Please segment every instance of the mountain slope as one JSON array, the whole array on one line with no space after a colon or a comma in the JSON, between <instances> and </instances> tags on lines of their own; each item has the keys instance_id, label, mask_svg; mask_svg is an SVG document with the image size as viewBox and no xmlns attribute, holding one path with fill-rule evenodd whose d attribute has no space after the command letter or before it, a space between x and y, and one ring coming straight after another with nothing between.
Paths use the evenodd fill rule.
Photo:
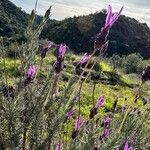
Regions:
<instances>
[{"instance_id":1,"label":"mountain slope","mask_svg":"<svg viewBox=\"0 0 150 150\"><path fill-rule=\"evenodd\" d=\"M98 32L104 23L105 17L106 14L103 12L99 12L101 13L97 13L86 16L83 16L66 19L62 21L51 24L48 25L43 32L42 37L45 38L45 37L50 39L56 42L57 43L63 42L67 43L69 47L78 53L80 52L84 52L89 51L93 49L93 45L94 37ZM137 52L141 54L144 58L150 58L150 28L145 24L140 23L134 19L127 17L123 16L122 15L116 24L115 24L111 30L109 40L110 38L110 45L108 51L108 55L116 54L125 55L130 53Z\"/></svg>"},{"instance_id":2,"label":"mountain slope","mask_svg":"<svg viewBox=\"0 0 150 150\"><path fill-rule=\"evenodd\" d=\"M23 32L27 22L27 17L28 15L24 12L21 10L21 8L16 7L13 3L7 0L0 0L0 36L4 36L11 37L15 35L13 34L19 34Z\"/></svg>"}]
</instances>

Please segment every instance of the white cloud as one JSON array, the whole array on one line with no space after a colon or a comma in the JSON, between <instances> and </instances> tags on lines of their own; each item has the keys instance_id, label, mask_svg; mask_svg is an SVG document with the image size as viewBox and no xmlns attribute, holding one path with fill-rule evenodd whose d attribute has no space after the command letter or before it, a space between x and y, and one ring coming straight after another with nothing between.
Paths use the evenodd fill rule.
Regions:
<instances>
[{"instance_id":1,"label":"white cloud","mask_svg":"<svg viewBox=\"0 0 150 150\"><path fill-rule=\"evenodd\" d=\"M99 11L104 8L107 9L107 7L110 3L113 6L114 10L119 10L122 5L126 6L125 7L123 13L125 15L130 16L128 17L133 17L138 20L142 22L146 22L150 27L150 10L149 12L150 4L150 0L38 0L38 5L37 10L39 14L43 15L50 5L52 5L53 6L52 11L52 18L57 19L63 19L67 17L71 17L75 15L77 16L81 15L85 15ZM26 0L11 0L15 3L21 6L21 7L29 12L29 10L31 11L34 6L34 4L35 0ZM22 3L19 1L23 1ZM32 6L31 4L32 2Z\"/></svg>"}]
</instances>

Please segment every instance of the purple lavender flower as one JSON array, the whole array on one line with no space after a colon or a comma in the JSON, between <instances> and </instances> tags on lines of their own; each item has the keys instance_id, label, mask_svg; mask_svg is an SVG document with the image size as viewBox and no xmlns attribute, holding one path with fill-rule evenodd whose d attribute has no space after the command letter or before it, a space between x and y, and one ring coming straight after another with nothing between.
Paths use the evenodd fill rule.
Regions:
<instances>
[{"instance_id":1,"label":"purple lavender flower","mask_svg":"<svg viewBox=\"0 0 150 150\"><path fill-rule=\"evenodd\" d=\"M150 79L150 65L148 65L145 69L142 74L141 80L143 81L141 82L144 82Z\"/></svg>"},{"instance_id":2,"label":"purple lavender flower","mask_svg":"<svg viewBox=\"0 0 150 150\"><path fill-rule=\"evenodd\" d=\"M66 114L65 117L66 122L67 120L72 118L73 117L75 113L74 110L70 109Z\"/></svg>"},{"instance_id":3,"label":"purple lavender flower","mask_svg":"<svg viewBox=\"0 0 150 150\"><path fill-rule=\"evenodd\" d=\"M90 110L90 114L89 117L90 119L94 118L94 117L97 113L98 108L102 107L104 105L105 101L105 97L103 96L101 96L97 101L95 106Z\"/></svg>"},{"instance_id":4,"label":"purple lavender flower","mask_svg":"<svg viewBox=\"0 0 150 150\"><path fill-rule=\"evenodd\" d=\"M34 65L31 65L27 71L27 73L24 85L25 86L31 82L34 78L36 73L36 70Z\"/></svg>"},{"instance_id":5,"label":"purple lavender flower","mask_svg":"<svg viewBox=\"0 0 150 150\"><path fill-rule=\"evenodd\" d=\"M76 120L75 125L75 130L79 130L83 125L84 124L83 120L81 120L80 118Z\"/></svg>"},{"instance_id":6,"label":"purple lavender flower","mask_svg":"<svg viewBox=\"0 0 150 150\"><path fill-rule=\"evenodd\" d=\"M111 28L113 24L117 21L122 12L123 8L123 6L118 13L116 11L113 15L112 10L112 8L110 4L108 7L106 21L105 19L105 24L104 28L108 28L107 27Z\"/></svg>"},{"instance_id":7,"label":"purple lavender flower","mask_svg":"<svg viewBox=\"0 0 150 150\"><path fill-rule=\"evenodd\" d=\"M98 100L95 106L96 109L97 107L97 109L101 107L105 104L105 96L101 96Z\"/></svg>"},{"instance_id":8,"label":"purple lavender flower","mask_svg":"<svg viewBox=\"0 0 150 150\"><path fill-rule=\"evenodd\" d=\"M133 150L133 149L129 144L127 141L124 146L124 150Z\"/></svg>"},{"instance_id":9,"label":"purple lavender flower","mask_svg":"<svg viewBox=\"0 0 150 150\"><path fill-rule=\"evenodd\" d=\"M66 44L60 44L58 57L64 58L66 51L67 47Z\"/></svg>"},{"instance_id":10,"label":"purple lavender flower","mask_svg":"<svg viewBox=\"0 0 150 150\"><path fill-rule=\"evenodd\" d=\"M110 129L105 128L104 131L103 131L101 136L100 137L101 142L102 141L107 139L110 135Z\"/></svg>"},{"instance_id":11,"label":"purple lavender flower","mask_svg":"<svg viewBox=\"0 0 150 150\"><path fill-rule=\"evenodd\" d=\"M58 51L57 59L55 67L55 71L57 74L61 72L63 69L64 63L63 65L64 58L67 48L66 44L60 44Z\"/></svg>"},{"instance_id":12,"label":"purple lavender flower","mask_svg":"<svg viewBox=\"0 0 150 150\"><path fill-rule=\"evenodd\" d=\"M90 55L88 56L86 52L81 58L79 63L82 65L82 64L87 63L87 62L90 57Z\"/></svg>"},{"instance_id":13,"label":"purple lavender flower","mask_svg":"<svg viewBox=\"0 0 150 150\"><path fill-rule=\"evenodd\" d=\"M106 128L103 132L103 136L104 138L108 138L110 135L110 129L108 129Z\"/></svg>"},{"instance_id":14,"label":"purple lavender flower","mask_svg":"<svg viewBox=\"0 0 150 150\"><path fill-rule=\"evenodd\" d=\"M80 128L82 127L84 123L83 120L82 120L79 118L78 118L75 123L75 127L73 131L72 132L72 136L71 134L72 139L74 139L78 136Z\"/></svg>"},{"instance_id":15,"label":"purple lavender flower","mask_svg":"<svg viewBox=\"0 0 150 150\"><path fill-rule=\"evenodd\" d=\"M27 77L31 80L33 80L34 76L35 76L36 70L34 65L31 65L27 71Z\"/></svg>"},{"instance_id":16,"label":"purple lavender flower","mask_svg":"<svg viewBox=\"0 0 150 150\"><path fill-rule=\"evenodd\" d=\"M107 42L107 38L109 33L109 31L112 26L117 20L121 14L121 13L123 9L123 6L118 13L114 13L113 15L112 11L112 7L109 5L108 7L107 14L104 27L102 27L100 31L96 37L94 43L94 49L96 50L100 50L102 46L103 45Z\"/></svg>"},{"instance_id":17,"label":"purple lavender flower","mask_svg":"<svg viewBox=\"0 0 150 150\"><path fill-rule=\"evenodd\" d=\"M90 57L91 56L86 54L88 53L85 53L81 58L79 62L76 66L75 68L75 72L77 75L81 75L83 70L82 67L86 67L85 66L88 61Z\"/></svg>"},{"instance_id":18,"label":"purple lavender flower","mask_svg":"<svg viewBox=\"0 0 150 150\"><path fill-rule=\"evenodd\" d=\"M47 54L48 50L56 46L55 45L53 42L45 40L42 48L40 52L41 53L41 57L42 59L46 57L46 52Z\"/></svg>"},{"instance_id":19,"label":"purple lavender flower","mask_svg":"<svg viewBox=\"0 0 150 150\"><path fill-rule=\"evenodd\" d=\"M112 118L110 118L107 116L106 115L102 121L101 126L102 127L109 127L112 120Z\"/></svg>"},{"instance_id":20,"label":"purple lavender flower","mask_svg":"<svg viewBox=\"0 0 150 150\"><path fill-rule=\"evenodd\" d=\"M55 146L54 150L63 150L63 143L57 143Z\"/></svg>"}]
</instances>

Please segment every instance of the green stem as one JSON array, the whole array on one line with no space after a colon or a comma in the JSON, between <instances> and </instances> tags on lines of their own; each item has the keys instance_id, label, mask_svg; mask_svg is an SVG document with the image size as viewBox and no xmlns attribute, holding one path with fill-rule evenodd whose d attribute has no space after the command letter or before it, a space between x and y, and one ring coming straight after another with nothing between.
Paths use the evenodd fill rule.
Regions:
<instances>
[{"instance_id":1,"label":"green stem","mask_svg":"<svg viewBox=\"0 0 150 150\"><path fill-rule=\"evenodd\" d=\"M79 121L81 110L81 91L83 83L84 82L82 82L79 89L79 95L78 108L79 112L78 113L78 119Z\"/></svg>"},{"instance_id":2,"label":"green stem","mask_svg":"<svg viewBox=\"0 0 150 150\"><path fill-rule=\"evenodd\" d=\"M122 122L119 128L118 132L120 133L122 129L128 115L130 111L130 107L129 105L128 109L127 109Z\"/></svg>"},{"instance_id":3,"label":"green stem","mask_svg":"<svg viewBox=\"0 0 150 150\"><path fill-rule=\"evenodd\" d=\"M95 95L96 83L94 83L92 96L93 104L93 108L95 105Z\"/></svg>"},{"instance_id":4,"label":"green stem","mask_svg":"<svg viewBox=\"0 0 150 150\"><path fill-rule=\"evenodd\" d=\"M68 133L68 121L66 124L66 133L65 144L65 148L63 149L67 150L67 145Z\"/></svg>"}]
</instances>

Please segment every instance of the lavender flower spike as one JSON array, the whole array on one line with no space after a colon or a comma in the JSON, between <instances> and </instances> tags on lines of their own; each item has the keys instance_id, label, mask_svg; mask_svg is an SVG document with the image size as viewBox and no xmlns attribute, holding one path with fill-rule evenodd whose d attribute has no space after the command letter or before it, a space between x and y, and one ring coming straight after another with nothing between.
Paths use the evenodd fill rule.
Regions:
<instances>
[{"instance_id":1,"label":"lavender flower spike","mask_svg":"<svg viewBox=\"0 0 150 150\"><path fill-rule=\"evenodd\" d=\"M106 129L108 128L104 129L103 136L104 138L108 138L110 135L110 129Z\"/></svg>"},{"instance_id":2,"label":"lavender flower spike","mask_svg":"<svg viewBox=\"0 0 150 150\"><path fill-rule=\"evenodd\" d=\"M133 150L133 148L129 146L129 144L130 143L126 142L124 148L124 150Z\"/></svg>"},{"instance_id":3,"label":"lavender flower spike","mask_svg":"<svg viewBox=\"0 0 150 150\"><path fill-rule=\"evenodd\" d=\"M75 130L79 130L83 125L83 122L80 118L76 120L75 125Z\"/></svg>"},{"instance_id":4,"label":"lavender flower spike","mask_svg":"<svg viewBox=\"0 0 150 150\"><path fill-rule=\"evenodd\" d=\"M110 118L107 116L106 115L102 121L101 126L102 127L109 127L112 120L112 118Z\"/></svg>"},{"instance_id":5,"label":"lavender flower spike","mask_svg":"<svg viewBox=\"0 0 150 150\"><path fill-rule=\"evenodd\" d=\"M103 106L105 102L105 97L103 96L101 96L96 103L96 104L90 111L89 117L90 119L94 118L94 117L97 113L98 108Z\"/></svg>"},{"instance_id":6,"label":"lavender flower spike","mask_svg":"<svg viewBox=\"0 0 150 150\"><path fill-rule=\"evenodd\" d=\"M143 100L143 105L146 105L148 102L149 101L147 97L144 97Z\"/></svg>"},{"instance_id":7,"label":"lavender flower spike","mask_svg":"<svg viewBox=\"0 0 150 150\"><path fill-rule=\"evenodd\" d=\"M142 75L141 80L142 78L142 82L144 82L150 79L150 65L148 65L143 72Z\"/></svg>"},{"instance_id":8,"label":"lavender flower spike","mask_svg":"<svg viewBox=\"0 0 150 150\"><path fill-rule=\"evenodd\" d=\"M40 49L41 58L44 59L45 58L47 53L49 49L54 48L55 48L55 46L54 42L49 41L45 40L43 43L43 46L41 50Z\"/></svg>"},{"instance_id":9,"label":"lavender flower spike","mask_svg":"<svg viewBox=\"0 0 150 150\"><path fill-rule=\"evenodd\" d=\"M71 109L66 113L65 118L67 120L73 117L75 113L74 110Z\"/></svg>"},{"instance_id":10,"label":"lavender flower spike","mask_svg":"<svg viewBox=\"0 0 150 150\"><path fill-rule=\"evenodd\" d=\"M114 13L113 15L112 11L112 7L109 5L108 7L107 14L104 27L102 27L100 31L97 35L94 42L94 49L97 50L101 50L102 46L107 42L107 38L109 33L109 31L112 26L117 20L121 14L123 9L123 6L118 13Z\"/></svg>"},{"instance_id":11,"label":"lavender flower spike","mask_svg":"<svg viewBox=\"0 0 150 150\"><path fill-rule=\"evenodd\" d=\"M79 63L82 64L86 63L88 60L90 56L86 55L88 54L86 52L81 58Z\"/></svg>"},{"instance_id":12,"label":"lavender flower spike","mask_svg":"<svg viewBox=\"0 0 150 150\"><path fill-rule=\"evenodd\" d=\"M34 77L36 73L36 70L34 65L31 65L27 71L27 75L28 79L33 80Z\"/></svg>"},{"instance_id":13,"label":"lavender flower spike","mask_svg":"<svg viewBox=\"0 0 150 150\"><path fill-rule=\"evenodd\" d=\"M78 63L75 68L75 72L77 75L81 75L83 71L82 67L83 68L84 68L90 57L91 56L86 54L88 53L85 53L81 58L79 62ZM86 75L86 72L85 73ZM84 75L83 74L83 76L84 76Z\"/></svg>"},{"instance_id":14,"label":"lavender flower spike","mask_svg":"<svg viewBox=\"0 0 150 150\"><path fill-rule=\"evenodd\" d=\"M111 28L112 26L117 20L121 14L123 9L123 6L117 14L117 12L113 14L112 12L112 8L110 4L108 7L106 20L105 21L105 26L103 27L108 28L106 27Z\"/></svg>"},{"instance_id":15,"label":"lavender flower spike","mask_svg":"<svg viewBox=\"0 0 150 150\"><path fill-rule=\"evenodd\" d=\"M75 123L75 127L73 131L72 132L72 136L71 134L72 139L74 139L78 136L80 128L83 126L84 122L79 118L78 118Z\"/></svg>"},{"instance_id":16,"label":"lavender flower spike","mask_svg":"<svg viewBox=\"0 0 150 150\"><path fill-rule=\"evenodd\" d=\"M103 132L102 133L102 134L99 139L102 141L107 139L110 135L110 129L105 128Z\"/></svg>"},{"instance_id":17,"label":"lavender flower spike","mask_svg":"<svg viewBox=\"0 0 150 150\"><path fill-rule=\"evenodd\" d=\"M101 96L98 100L95 106L96 109L98 109L98 108L103 106L105 102L105 97L103 96Z\"/></svg>"},{"instance_id":18,"label":"lavender flower spike","mask_svg":"<svg viewBox=\"0 0 150 150\"><path fill-rule=\"evenodd\" d=\"M57 60L55 66L55 72L58 74L63 70L64 64L63 65L64 58L67 48L66 44L60 44L58 51Z\"/></svg>"},{"instance_id":19,"label":"lavender flower spike","mask_svg":"<svg viewBox=\"0 0 150 150\"><path fill-rule=\"evenodd\" d=\"M33 65L31 65L27 71L26 76L24 83L24 86L26 86L34 79L36 72L35 66Z\"/></svg>"},{"instance_id":20,"label":"lavender flower spike","mask_svg":"<svg viewBox=\"0 0 150 150\"><path fill-rule=\"evenodd\" d=\"M65 53L67 48L66 44L61 44L59 48L59 55L58 53L59 56L58 57L64 58Z\"/></svg>"}]
</instances>

